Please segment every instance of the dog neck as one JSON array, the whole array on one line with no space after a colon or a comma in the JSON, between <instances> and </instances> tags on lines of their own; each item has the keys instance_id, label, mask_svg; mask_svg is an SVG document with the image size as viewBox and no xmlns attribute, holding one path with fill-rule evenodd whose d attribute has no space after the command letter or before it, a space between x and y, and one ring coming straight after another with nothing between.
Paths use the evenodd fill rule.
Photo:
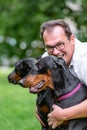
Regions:
<instances>
[{"instance_id":1,"label":"dog neck","mask_svg":"<svg viewBox=\"0 0 87 130\"><path fill-rule=\"evenodd\" d=\"M68 93L61 96L56 100L59 101L60 101L68 98L78 91L80 89L82 85L80 82L73 90Z\"/></svg>"},{"instance_id":2,"label":"dog neck","mask_svg":"<svg viewBox=\"0 0 87 130\"><path fill-rule=\"evenodd\" d=\"M59 78L62 80L60 85L60 83L56 81L56 84L54 85L55 87L54 94L55 92L55 98L57 98L57 99L63 95L65 95L70 92L71 92L77 87L80 82L78 78L77 78L73 75L71 73L68 69L67 72L63 72L63 75Z\"/></svg>"},{"instance_id":3,"label":"dog neck","mask_svg":"<svg viewBox=\"0 0 87 130\"><path fill-rule=\"evenodd\" d=\"M51 105L54 103L52 101L53 100L52 97L52 89L48 87L44 90L39 92L37 95L38 96L37 99L39 105L45 102L49 102L50 102L51 100L51 104L49 103L47 103Z\"/></svg>"}]
</instances>

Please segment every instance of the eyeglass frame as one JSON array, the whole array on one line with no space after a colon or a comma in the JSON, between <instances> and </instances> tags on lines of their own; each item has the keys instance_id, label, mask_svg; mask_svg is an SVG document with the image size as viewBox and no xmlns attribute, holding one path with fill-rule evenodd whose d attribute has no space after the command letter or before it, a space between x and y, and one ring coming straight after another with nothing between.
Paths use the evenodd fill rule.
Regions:
<instances>
[{"instance_id":1,"label":"eyeglass frame","mask_svg":"<svg viewBox=\"0 0 87 130\"><path fill-rule=\"evenodd\" d=\"M46 47L45 45L45 51L46 51L50 54L52 54L54 50L54 48L55 48L60 51L64 49L65 47L66 42L59 41L56 45L52 46L47 45ZM68 37L65 41L69 40ZM51 49L53 50L48 50Z\"/></svg>"}]
</instances>

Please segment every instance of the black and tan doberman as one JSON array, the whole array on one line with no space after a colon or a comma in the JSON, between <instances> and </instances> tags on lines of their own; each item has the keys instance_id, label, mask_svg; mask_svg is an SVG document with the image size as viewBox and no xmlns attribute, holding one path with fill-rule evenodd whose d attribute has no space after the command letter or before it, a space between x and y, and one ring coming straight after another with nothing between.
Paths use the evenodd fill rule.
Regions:
<instances>
[{"instance_id":1,"label":"black and tan doberman","mask_svg":"<svg viewBox=\"0 0 87 130\"><path fill-rule=\"evenodd\" d=\"M51 110L52 112L52 105L55 104L63 108L66 108L77 104L81 102L87 98L87 90L86 86L82 84L79 80L79 79L72 75L63 59L61 58L57 58L53 56L49 56L42 58L35 64L37 66L31 70L30 73L21 80L18 82L24 87L29 87L30 92L34 94L37 94L37 107L39 115L42 120L46 125L45 127L43 126L42 125L42 130L50 130L52 129L48 126L47 117L48 114ZM68 121L68 122L63 124L55 129L56 130L87 130L87 118L79 118L81 119L76 119Z\"/></svg>"}]
</instances>

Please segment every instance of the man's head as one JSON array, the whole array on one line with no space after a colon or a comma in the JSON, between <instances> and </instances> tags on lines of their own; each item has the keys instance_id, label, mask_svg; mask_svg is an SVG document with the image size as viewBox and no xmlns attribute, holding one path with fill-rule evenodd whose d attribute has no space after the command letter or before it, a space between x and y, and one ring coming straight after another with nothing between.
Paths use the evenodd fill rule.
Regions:
<instances>
[{"instance_id":1,"label":"man's head","mask_svg":"<svg viewBox=\"0 0 87 130\"><path fill-rule=\"evenodd\" d=\"M70 64L70 60L71 61L74 50L75 40L75 38L70 29L70 28L67 23L63 20L50 20L52 21L48 21L42 24L41 27L41 36L44 42L45 48L48 52L49 55L54 55L58 57L63 57L63 59L67 62L65 63Z\"/></svg>"}]
</instances>

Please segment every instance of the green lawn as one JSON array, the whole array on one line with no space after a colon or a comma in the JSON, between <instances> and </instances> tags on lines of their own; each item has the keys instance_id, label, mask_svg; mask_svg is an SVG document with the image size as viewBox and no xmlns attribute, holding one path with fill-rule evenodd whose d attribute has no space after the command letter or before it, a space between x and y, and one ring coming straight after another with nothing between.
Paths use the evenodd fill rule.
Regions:
<instances>
[{"instance_id":1,"label":"green lawn","mask_svg":"<svg viewBox=\"0 0 87 130\"><path fill-rule=\"evenodd\" d=\"M9 83L7 79L7 76L11 70L12 69L0 68L0 130L40 130L40 125L35 116L35 109L36 99L36 95L30 94L27 87L27 89L25 89L17 85L13 85Z\"/></svg>"}]
</instances>

